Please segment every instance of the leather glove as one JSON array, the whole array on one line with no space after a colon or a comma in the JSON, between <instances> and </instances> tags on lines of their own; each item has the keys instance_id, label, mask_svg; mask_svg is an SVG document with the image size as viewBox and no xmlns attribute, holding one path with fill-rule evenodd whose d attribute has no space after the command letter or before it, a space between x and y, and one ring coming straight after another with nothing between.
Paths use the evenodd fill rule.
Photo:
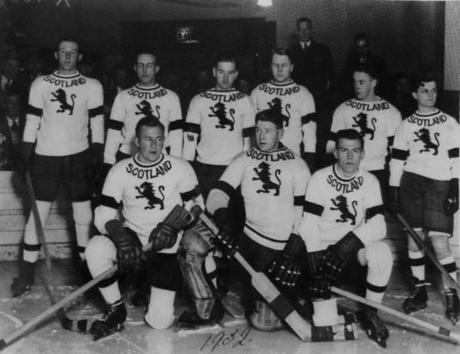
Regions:
<instances>
[{"instance_id":1,"label":"leather glove","mask_svg":"<svg viewBox=\"0 0 460 354\"><path fill-rule=\"evenodd\" d=\"M165 249L173 247L177 239L178 234L178 230L166 223L159 223L155 229L150 233L149 240L152 244L152 250L158 250Z\"/></svg>"},{"instance_id":2,"label":"leather glove","mask_svg":"<svg viewBox=\"0 0 460 354\"><path fill-rule=\"evenodd\" d=\"M299 278L302 272L301 260L302 256L306 254L306 249L305 244L301 237L295 234L291 234L281 255L273 261L268 269L268 273L271 274L272 278L283 286L287 286L292 288L296 286Z\"/></svg>"},{"instance_id":3,"label":"leather glove","mask_svg":"<svg viewBox=\"0 0 460 354\"><path fill-rule=\"evenodd\" d=\"M320 263L320 273L327 276L332 281L336 281L339 277L345 267L352 258L355 257L358 250L365 246L362 242L353 232L349 232L335 244L328 247L325 254Z\"/></svg>"},{"instance_id":4,"label":"leather glove","mask_svg":"<svg viewBox=\"0 0 460 354\"><path fill-rule=\"evenodd\" d=\"M393 217L397 216L395 215L400 212L399 193L399 187L394 187L390 186L389 189L388 211Z\"/></svg>"},{"instance_id":5,"label":"leather glove","mask_svg":"<svg viewBox=\"0 0 460 354\"><path fill-rule=\"evenodd\" d=\"M459 208L459 200L458 202L459 197L458 180L459 179L455 178L450 180L449 191L447 200L444 203L444 207L446 215L453 215Z\"/></svg>"},{"instance_id":6,"label":"leather glove","mask_svg":"<svg viewBox=\"0 0 460 354\"><path fill-rule=\"evenodd\" d=\"M308 284L308 289L310 296L314 298L318 298L329 299L331 296L331 282L327 277L327 276L320 274L318 274L311 277Z\"/></svg>"},{"instance_id":7,"label":"leather glove","mask_svg":"<svg viewBox=\"0 0 460 354\"><path fill-rule=\"evenodd\" d=\"M23 142L21 145L21 161L18 165L18 172L20 175L24 175L30 170L32 163L32 157L33 153L34 143L27 142Z\"/></svg>"},{"instance_id":8,"label":"leather glove","mask_svg":"<svg viewBox=\"0 0 460 354\"><path fill-rule=\"evenodd\" d=\"M140 268L142 253L142 246L139 240L136 236L130 234L124 229L119 221L114 219L107 222L105 225L108 235L115 245L117 249L118 272L123 273L131 273L135 272Z\"/></svg>"},{"instance_id":9,"label":"leather glove","mask_svg":"<svg viewBox=\"0 0 460 354\"><path fill-rule=\"evenodd\" d=\"M219 228L219 232L216 238L217 244L219 248L227 259L230 259L238 249L237 239L233 235L231 231L231 226L228 214L227 208L218 208L214 213L213 218Z\"/></svg>"}]
</instances>

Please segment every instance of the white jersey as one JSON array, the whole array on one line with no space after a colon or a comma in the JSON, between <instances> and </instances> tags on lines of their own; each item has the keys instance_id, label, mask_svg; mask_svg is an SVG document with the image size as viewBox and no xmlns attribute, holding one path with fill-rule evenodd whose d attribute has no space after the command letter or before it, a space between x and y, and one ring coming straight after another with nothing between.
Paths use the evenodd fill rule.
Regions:
<instances>
[{"instance_id":1,"label":"white jersey","mask_svg":"<svg viewBox=\"0 0 460 354\"><path fill-rule=\"evenodd\" d=\"M239 186L244 200L246 215L246 220L244 228L244 233L256 242L272 249L282 250L292 232L296 232L302 210L303 198L310 175L308 167L301 158L283 145L280 149L269 153L261 151L255 147L236 156L227 168L215 188L228 195ZM216 194L211 191L207 201L207 208L212 213L222 205L217 205L218 201L213 199Z\"/></svg>"},{"instance_id":2,"label":"white jersey","mask_svg":"<svg viewBox=\"0 0 460 354\"><path fill-rule=\"evenodd\" d=\"M417 112L414 113L402 122L397 131L395 136L390 167L390 186L399 186L403 170L436 180L448 180L459 177L459 148L460 130L459 125L454 118L441 111L438 110L431 114L423 115Z\"/></svg>"},{"instance_id":3,"label":"white jersey","mask_svg":"<svg viewBox=\"0 0 460 354\"><path fill-rule=\"evenodd\" d=\"M211 89L196 95L192 100L189 106L184 131L184 138L183 157L190 161L196 160L204 164L225 166L229 164L232 158L242 151L249 149L250 137L254 135L254 118L255 114L253 106L248 96L243 93L233 89L226 91Z\"/></svg>"},{"instance_id":4,"label":"white jersey","mask_svg":"<svg viewBox=\"0 0 460 354\"><path fill-rule=\"evenodd\" d=\"M109 172L102 191L101 204L95 210L95 225L101 233L106 234L105 226L106 222L117 218L117 212L120 205L122 205L122 215L125 226L137 233L143 244L147 243L148 238L151 232L158 224L164 220L169 213L177 204L184 205L188 209L197 201L203 206L202 198L199 193L196 175L188 162L183 159L164 154L157 162L149 164L140 164L137 155L116 163ZM176 252L179 238L174 247L165 251L165 253Z\"/></svg>"},{"instance_id":5,"label":"white jersey","mask_svg":"<svg viewBox=\"0 0 460 354\"><path fill-rule=\"evenodd\" d=\"M26 122L23 138L25 142L36 142L35 150L37 154L48 156L68 156L84 151L89 147L89 127L91 131L91 142L104 144L103 94L103 90L99 81L84 76L77 72L70 75L64 75L56 73L39 77L33 81L30 91Z\"/></svg>"},{"instance_id":6,"label":"white jersey","mask_svg":"<svg viewBox=\"0 0 460 354\"><path fill-rule=\"evenodd\" d=\"M135 128L139 120L145 117L157 118L165 126L165 148L169 147L171 155L180 157L182 153L182 116L180 102L176 93L157 84L147 87L136 85L117 94L114 101L108 126L107 138L104 155L104 163L113 164L116 160L115 156L118 150L127 155L133 155L137 150L135 143Z\"/></svg>"},{"instance_id":7,"label":"white jersey","mask_svg":"<svg viewBox=\"0 0 460 354\"><path fill-rule=\"evenodd\" d=\"M349 232L354 232L365 246L384 238L386 233L386 226L383 215L384 211L379 183L377 179L370 173L360 169L355 176L347 179L343 178L337 173L336 165L332 165L315 172L309 182L305 198L303 217L299 229L300 234L305 242L308 252L313 252L325 249L329 245L335 243Z\"/></svg>"},{"instance_id":8,"label":"white jersey","mask_svg":"<svg viewBox=\"0 0 460 354\"><path fill-rule=\"evenodd\" d=\"M315 110L315 104L312 96L308 89L292 81L285 84L278 84L274 82L263 83L259 85L252 91L251 96L257 112L271 108L279 111L283 114L284 128L284 133L281 140L284 145L296 153L301 154L300 148L302 141L304 148L303 152L307 152L312 153L316 152L316 130L317 128Z\"/></svg>"},{"instance_id":9,"label":"white jersey","mask_svg":"<svg viewBox=\"0 0 460 354\"><path fill-rule=\"evenodd\" d=\"M401 122L401 117L400 113L392 104L385 100L379 98L375 101L367 102L354 99L347 100L338 107L334 112L331 127L331 131L332 135L343 129L353 129L358 131L364 139L364 146L365 154L360 166L367 171L372 171L384 169L385 161L388 151L388 139L394 137L397 128ZM328 142L327 151L330 152L336 144L332 140Z\"/></svg>"}]
</instances>

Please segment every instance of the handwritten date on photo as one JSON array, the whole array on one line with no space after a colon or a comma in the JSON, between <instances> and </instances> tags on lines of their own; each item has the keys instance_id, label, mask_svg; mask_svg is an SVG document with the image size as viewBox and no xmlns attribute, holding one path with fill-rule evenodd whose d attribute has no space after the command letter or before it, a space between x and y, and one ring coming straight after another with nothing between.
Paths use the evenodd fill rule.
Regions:
<instances>
[{"instance_id":1,"label":"handwritten date on photo","mask_svg":"<svg viewBox=\"0 0 460 354\"><path fill-rule=\"evenodd\" d=\"M235 328L228 332L222 331L208 336L201 347L199 351L208 351L208 350L212 352L219 347L223 347L234 348L237 346L243 346L247 343L251 342L253 340L249 336L252 327L248 326L244 328Z\"/></svg>"}]
</instances>

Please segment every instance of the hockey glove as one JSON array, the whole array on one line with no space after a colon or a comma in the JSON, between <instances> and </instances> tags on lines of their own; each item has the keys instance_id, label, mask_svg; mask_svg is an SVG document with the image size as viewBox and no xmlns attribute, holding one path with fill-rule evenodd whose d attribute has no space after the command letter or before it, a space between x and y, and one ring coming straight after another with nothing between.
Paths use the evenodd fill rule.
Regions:
<instances>
[{"instance_id":1,"label":"hockey glove","mask_svg":"<svg viewBox=\"0 0 460 354\"><path fill-rule=\"evenodd\" d=\"M30 170L32 162L32 157L33 153L34 143L27 142L23 142L21 145L21 160L19 164L18 165L18 173L23 176L27 173L26 172Z\"/></svg>"},{"instance_id":2,"label":"hockey glove","mask_svg":"<svg viewBox=\"0 0 460 354\"><path fill-rule=\"evenodd\" d=\"M165 249L173 247L177 239L178 234L178 230L166 223L163 222L158 224L156 228L150 233L149 240L152 244L152 250L159 251L157 250Z\"/></svg>"},{"instance_id":3,"label":"hockey glove","mask_svg":"<svg viewBox=\"0 0 460 354\"><path fill-rule=\"evenodd\" d=\"M388 211L392 216L396 216L396 214L400 212L399 193L399 187L394 187L390 186L389 189Z\"/></svg>"},{"instance_id":4,"label":"hockey glove","mask_svg":"<svg viewBox=\"0 0 460 354\"><path fill-rule=\"evenodd\" d=\"M141 264L142 250L142 245L137 237L126 232L119 221L114 219L107 222L105 225L108 235L115 245L117 249L117 253L118 269L120 273L132 273L138 270Z\"/></svg>"},{"instance_id":5,"label":"hockey glove","mask_svg":"<svg viewBox=\"0 0 460 354\"><path fill-rule=\"evenodd\" d=\"M278 282L283 286L287 286L292 288L296 286L299 278L302 272L301 261L302 255L306 255L306 249L305 244L301 237L292 233L287 242L281 255L273 261L268 270L274 280Z\"/></svg>"},{"instance_id":6,"label":"hockey glove","mask_svg":"<svg viewBox=\"0 0 460 354\"><path fill-rule=\"evenodd\" d=\"M459 197L458 180L459 179L455 178L450 180L449 191L447 200L444 203L444 208L447 215L453 215L459 208L459 200L458 202Z\"/></svg>"},{"instance_id":7,"label":"hockey glove","mask_svg":"<svg viewBox=\"0 0 460 354\"><path fill-rule=\"evenodd\" d=\"M316 298L320 298L329 299L331 296L331 282L325 274L320 273L319 267L323 257L326 252L324 251L319 251L315 252L311 252L307 254L307 262L308 268L307 270L310 275L310 278L308 282L307 290L311 297Z\"/></svg>"},{"instance_id":8,"label":"hockey glove","mask_svg":"<svg viewBox=\"0 0 460 354\"><path fill-rule=\"evenodd\" d=\"M320 265L320 272L327 276L332 281L336 281L349 261L354 257L355 257L358 250L365 246L362 242L353 232L349 232L335 244L328 247Z\"/></svg>"},{"instance_id":9,"label":"hockey glove","mask_svg":"<svg viewBox=\"0 0 460 354\"><path fill-rule=\"evenodd\" d=\"M238 249L237 240L233 235L231 231L230 222L228 214L227 208L218 208L214 213L213 218L219 228L219 233L216 238L217 244L219 248L223 253L226 258L231 258Z\"/></svg>"}]
</instances>

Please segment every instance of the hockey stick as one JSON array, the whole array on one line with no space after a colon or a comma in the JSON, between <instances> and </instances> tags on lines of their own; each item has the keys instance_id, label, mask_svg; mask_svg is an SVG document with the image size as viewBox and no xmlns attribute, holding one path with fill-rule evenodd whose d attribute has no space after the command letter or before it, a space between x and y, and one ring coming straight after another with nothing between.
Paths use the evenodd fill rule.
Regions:
<instances>
[{"instance_id":1,"label":"hockey stick","mask_svg":"<svg viewBox=\"0 0 460 354\"><path fill-rule=\"evenodd\" d=\"M117 271L118 267L116 264L111 267L93 279L54 304L49 308L6 337L0 339L0 351L18 339L26 334L35 327L58 311L66 305L103 280L110 276ZM187 217L183 222L188 224L196 218L193 209L191 213L187 213ZM152 243L149 243L142 247L143 252L146 252L152 249ZM167 217L176 211L183 208L178 205L176 205Z\"/></svg>"},{"instance_id":2,"label":"hockey stick","mask_svg":"<svg viewBox=\"0 0 460 354\"><path fill-rule=\"evenodd\" d=\"M441 273L447 281L451 287L455 288L460 295L460 286L450 275L443 266L438 260L432 251L427 247L425 245L423 241L418 234L417 234L400 213L397 213L397 217L419 248L423 250L428 257L436 267Z\"/></svg>"},{"instance_id":3,"label":"hockey stick","mask_svg":"<svg viewBox=\"0 0 460 354\"><path fill-rule=\"evenodd\" d=\"M444 336L454 339L457 343L460 343L460 335L452 332L446 328L437 326L414 317L400 312L379 303L375 302L354 294L345 290L332 286L331 291L336 294L369 306L377 309L394 316L398 318L435 332Z\"/></svg>"},{"instance_id":4,"label":"hockey stick","mask_svg":"<svg viewBox=\"0 0 460 354\"><path fill-rule=\"evenodd\" d=\"M251 277L251 284L267 302L272 309L281 319L285 321L301 340L306 341L311 340L311 325L303 318L300 315L286 298L273 284L265 274L261 272L256 272L253 268L237 250L234 255L234 257L249 274ZM219 230L212 220L205 214L202 213L199 216L201 220L210 230L218 238Z\"/></svg>"}]
</instances>

